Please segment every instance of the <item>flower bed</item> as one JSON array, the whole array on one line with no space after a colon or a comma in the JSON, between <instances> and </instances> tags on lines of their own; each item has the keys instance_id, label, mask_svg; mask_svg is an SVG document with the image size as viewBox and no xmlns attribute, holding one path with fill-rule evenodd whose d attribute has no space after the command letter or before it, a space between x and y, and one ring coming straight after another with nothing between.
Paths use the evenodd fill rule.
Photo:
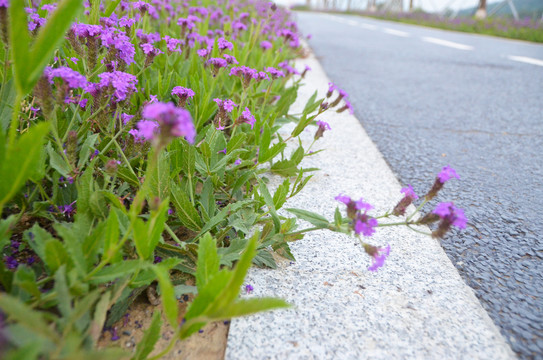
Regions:
<instances>
[{"instance_id":1,"label":"flower bed","mask_svg":"<svg viewBox=\"0 0 543 360\"><path fill-rule=\"evenodd\" d=\"M299 32L286 11L270 3L257 1L199 2L157 1L92 1L85 4L76 0L37 4L25 9L21 2L0 0L2 74L0 96L0 247L3 258L0 268L1 349L11 358L161 358L171 351L179 341L199 332L208 323L289 305L274 298L240 300L237 295L252 288L243 280L250 265L275 267L273 253L294 260L288 242L300 240L307 231L322 229L356 234L373 261L370 272L382 266L391 248L368 245L361 237L372 235L377 226L439 224L431 235L440 238L453 226L466 226L462 211L447 202L421 218L414 215L457 173L446 166L420 206L406 217L406 210L417 197L408 186L400 203L382 216L373 215L370 204L341 195L336 199L347 206L347 218L337 209L334 221L301 209L286 209L293 217L277 215L286 200L301 192L316 169L305 169L300 166L302 159L315 153L299 144L293 152L284 152L288 142L297 143L298 136L309 126L314 126L316 142L330 128L322 119L326 111L353 111L346 93L331 83L325 100L313 96L300 114L288 114L304 75L291 67L290 60L303 55ZM130 346L115 346L126 324L144 329ZM145 324L129 313L143 303L149 304ZM267 185L269 173L284 176L284 182L271 193ZM276 130L288 121L296 124L287 139L280 136ZM312 223L312 228L298 230L296 217ZM399 223L379 223L390 216L405 217ZM165 345L162 325L169 327ZM163 345L154 347L161 336Z\"/></svg>"}]
</instances>

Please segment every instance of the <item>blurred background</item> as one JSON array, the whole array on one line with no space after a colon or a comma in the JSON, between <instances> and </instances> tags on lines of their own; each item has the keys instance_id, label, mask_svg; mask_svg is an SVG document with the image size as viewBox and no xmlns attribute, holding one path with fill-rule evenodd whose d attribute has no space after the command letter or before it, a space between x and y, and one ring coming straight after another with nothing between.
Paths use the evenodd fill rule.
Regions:
<instances>
[{"instance_id":1,"label":"blurred background","mask_svg":"<svg viewBox=\"0 0 543 360\"><path fill-rule=\"evenodd\" d=\"M488 0L276 0L277 3L286 6L303 9L346 11L391 12L422 12L438 14L449 17L466 16L475 16L479 18L490 17L509 17L517 20L529 18L533 20L543 20L543 0L500 0L496 1Z\"/></svg>"}]
</instances>

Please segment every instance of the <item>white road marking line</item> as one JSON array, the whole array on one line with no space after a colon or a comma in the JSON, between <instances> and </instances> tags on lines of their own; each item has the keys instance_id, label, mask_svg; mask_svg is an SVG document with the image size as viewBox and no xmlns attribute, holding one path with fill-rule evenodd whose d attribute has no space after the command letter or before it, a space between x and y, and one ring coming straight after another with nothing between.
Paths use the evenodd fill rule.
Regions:
<instances>
[{"instance_id":1,"label":"white road marking line","mask_svg":"<svg viewBox=\"0 0 543 360\"><path fill-rule=\"evenodd\" d=\"M409 33L403 31L395 30L396 29L385 28L383 31L388 34L403 37L408 37L410 36Z\"/></svg>"},{"instance_id":2,"label":"white road marking line","mask_svg":"<svg viewBox=\"0 0 543 360\"><path fill-rule=\"evenodd\" d=\"M338 16L326 14L326 16L330 18L332 20L341 23L359 27L370 30L375 30L377 27L374 25L372 25L364 23L360 23L356 21L350 19L346 19Z\"/></svg>"},{"instance_id":3,"label":"white road marking line","mask_svg":"<svg viewBox=\"0 0 543 360\"><path fill-rule=\"evenodd\" d=\"M358 23L357 26L358 26L365 29L371 30L375 30L377 27L374 25L372 25L364 23Z\"/></svg>"},{"instance_id":4,"label":"white road marking line","mask_svg":"<svg viewBox=\"0 0 543 360\"><path fill-rule=\"evenodd\" d=\"M515 61L522 62L535 65L542 66L543 66L543 60L541 60L533 58L521 56L508 56L509 59Z\"/></svg>"},{"instance_id":5,"label":"white road marking line","mask_svg":"<svg viewBox=\"0 0 543 360\"><path fill-rule=\"evenodd\" d=\"M430 37L423 37L422 39L423 41L435 44L449 47L461 50L473 50L474 48L473 46L461 44L441 39Z\"/></svg>"}]
</instances>

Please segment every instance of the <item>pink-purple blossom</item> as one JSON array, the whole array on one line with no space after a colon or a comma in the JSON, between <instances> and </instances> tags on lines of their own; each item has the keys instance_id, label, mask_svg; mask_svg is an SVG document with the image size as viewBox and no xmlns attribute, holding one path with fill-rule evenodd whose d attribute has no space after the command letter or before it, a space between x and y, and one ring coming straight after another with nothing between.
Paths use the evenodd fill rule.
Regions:
<instances>
[{"instance_id":1,"label":"pink-purple blossom","mask_svg":"<svg viewBox=\"0 0 543 360\"><path fill-rule=\"evenodd\" d=\"M373 263L368 268L369 271L375 271L384 265L385 259L389 256L390 252L390 245L389 245L385 248L375 248L375 250L372 256L373 260Z\"/></svg>"},{"instance_id":2,"label":"pink-purple blossom","mask_svg":"<svg viewBox=\"0 0 543 360\"><path fill-rule=\"evenodd\" d=\"M233 111L234 107L238 106L230 99L222 100L217 98L213 100L218 104L219 109L224 110L224 111L229 113Z\"/></svg>"},{"instance_id":3,"label":"pink-purple blossom","mask_svg":"<svg viewBox=\"0 0 543 360\"><path fill-rule=\"evenodd\" d=\"M465 215L463 210L454 206L454 203L450 202L444 202L437 205L433 212L433 213L437 215L442 219L448 222L452 225L462 229L466 227L467 219Z\"/></svg>"},{"instance_id":4,"label":"pink-purple blossom","mask_svg":"<svg viewBox=\"0 0 543 360\"><path fill-rule=\"evenodd\" d=\"M441 171L437 176L440 182L444 183L452 178L460 179L459 175L456 173L455 169L454 169L448 165L444 167L443 167Z\"/></svg>"},{"instance_id":5,"label":"pink-purple blossom","mask_svg":"<svg viewBox=\"0 0 543 360\"><path fill-rule=\"evenodd\" d=\"M166 138L183 136L188 142L193 143L196 136L195 128L190 113L185 109L177 107L172 103L164 103L159 102L146 105L142 112L142 116L147 119L156 121L159 127L158 131L161 137ZM151 126L145 122L143 130L139 124L146 120L143 120L138 123L138 128L144 137L148 140L150 140L156 137L156 129L153 129L152 134L149 130Z\"/></svg>"},{"instance_id":6,"label":"pink-purple blossom","mask_svg":"<svg viewBox=\"0 0 543 360\"><path fill-rule=\"evenodd\" d=\"M233 50L233 44L222 37L218 39L218 46L221 51L228 50Z\"/></svg>"},{"instance_id":7,"label":"pink-purple blossom","mask_svg":"<svg viewBox=\"0 0 543 360\"><path fill-rule=\"evenodd\" d=\"M243 111L240 117L241 122L244 122L250 124L252 130L256 121L255 117L251 114L250 109L246 107Z\"/></svg>"},{"instance_id":8,"label":"pink-purple blossom","mask_svg":"<svg viewBox=\"0 0 543 360\"><path fill-rule=\"evenodd\" d=\"M272 43L268 41L265 40L260 43L260 47L264 50L267 50L273 47Z\"/></svg>"},{"instance_id":9,"label":"pink-purple blossom","mask_svg":"<svg viewBox=\"0 0 543 360\"><path fill-rule=\"evenodd\" d=\"M106 72L99 74L100 81L98 87L102 89L109 88L113 90L113 94L117 102L125 100L126 98L134 92L137 92L136 86L137 82L137 77L131 74L119 71L112 72Z\"/></svg>"},{"instance_id":10,"label":"pink-purple blossom","mask_svg":"<svg viewBox=\"0 0 543 360\"><path fill-rule=\"evenodd\" d=\"M74 70L68 67L51 68L49 67L44 70L44 72L48 78L50 83L53 84L55 78L60 78L70 89L77 88L83 88L87 85L87 81L85 76Z\"/></svg>"}]
</instances>

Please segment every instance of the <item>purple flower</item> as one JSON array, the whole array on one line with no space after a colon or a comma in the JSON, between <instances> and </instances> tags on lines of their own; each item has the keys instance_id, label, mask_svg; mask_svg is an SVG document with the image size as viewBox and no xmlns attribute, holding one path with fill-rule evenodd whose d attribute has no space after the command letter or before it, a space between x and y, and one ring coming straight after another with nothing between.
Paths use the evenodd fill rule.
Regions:
<instances>
[{"instance_id":1,"label":"purple flower","mask_svg":"<svg viewBox=\"0 0 543 360\"><path fill-rule=\"evenodd\" d=\"M411 199L415 200L419 198L414 191L411 185L407 185L407 187L401 189L401 193L402 193L407 197L411 198Z\"/></svg>"},{"instance_id":2,"label":"purple flower","mask_svg":"<svg viewBox=\"0 0 543 360\"><path fill-rule=\"evenodd\" d=\"M241 115L238 119L239 122L242 122L247 123L251 125L251 129L253 129L254 124L256 121L255 117L251 114L250 110L246 107L244 111L243 111Z\"/></svg>"},{"instance_id":3,"label":"purple flower","mask_svg":"<svg viewBox=\"0 0 543 360\"><path fill-rule=\"evenodd\" d=\"M260 47L264 50L267 50L273 47L272 43L268 41L265 41L265 40L260 43Z\"/></svg>"},{"instance_id":4,"label":"purple flower","mask_svg":"<svg viewBox=\"0 0 543 360\"><path fill-rule=\"evenodd\" d=\"M439 216L443 220L448 222L452 225L462 229L466 227L467 222L467 218L466 218L463 210L454 206L454 203L450 202L444 202L437 205L433 212L435 214Z\"/></svg>"},{"instance_id":5,"label":"purple flower","mask_svg":"<svg viewBox=\"0 0 543 360\"><path fill-rule=\"evenodd\" d=\"M213 100L217 103L217 104L220 110L222 110L229 113L233 111L234 107L238 106L230 99L224 100L222 100L217 98Z\"/></svg>"},{"instance_id":6,"label":"purple flower","mask_svg":"<svg viewBox=\"0 0 543 360\"><path fill-rule=\"evenodd\" d=\"M49 67L44 70L44 72L47 76L51 84L55 83L54 82L54 78L59 78L63 80L65 84L67 84L69 88L73 89L74 88L82 88L86 87L87 83L86 77L76 71L75 71L68 67L61 67L53 69Z\"/></svg>"},{"instance_id":7,"label":"purple flower","mask_svg":"<svg viewBox=\"0 0 543 360\"><path fill-rule=\"evenodd\" d=\"M315 123L318 125L318 129L316 133L315 134L314 139L316 140L323 136L323 133L327 130L331 130L331 129L328 123L319 120Z\"/></svg>"},{"instance_id":8,"label":"purple flower","mask_svg":"<svg viewBox=\"0 0 543 360\"><path fill-rule=\"evenodd\" d=\"M5 256L4 259L5 264L8 269L12 270L17 268L19 264L17 260L14 257L10 256Z\"/></svg>"},{"instance_id":9,"label":"purple flower","mask_svg":"<svg viewBox=\"0 0 543 360\"><path fill-rule=\"evenodd\" d=\"M218 39L218 46L221 51L228 50L233 50L233 44L222 37Z\"/></svg>"},{"instance_id":10,"label":"purple flower","mask_svg":"<svg viewBox=\"0 0 543 360\"><path fill-rule=\"evenodd\" d=\"M182 28L191 30L195 26L194 22L188 19L184 18L179 18L177 22L177 25L181 26Z\"/></svg>"},{"instance_id":11,"label":"purple flower","mask_svg":"<svg viewBox=\"0 0 543 360\"><path fill-rule=\"evenodd\" d=\"M111 88L115 97L117 102L125 100L128 96L137 91L135 86L137 83L137 79L134 75L127 73L119 71L112 72L108 72L102 73L98 75L100 79L99 88ZM90 92L92 91L86 90Z\"/></svg>"},{"instance_id":12,"label":"purple flower","mask_svg":"<svg viewBox=\"0 0 543 360\"><path fill-rule=\"evenodd\" d=\"M371 256L373 257L373 261L372 265L368 267L369 272L370 271L375 271L379 268L383 266L386 259L389 256L390 252L390 246L389 244L386 248L382 248L372 247L376 250L374 250L372 255Z\"/></svg>"},{"instance_id":13,"label":"purple flower","mask_svg":"<svg viewBox=\"0 0 543 360\"><path fill-rule=\"evenodd\" d=\"M459 175L456 172L453 168L448 165L444 167L443 167L441 171L437 176L440 182L443 184L447 181L452 178L460 179Z\"/></svg>"},{"instance_id":14,"label":"purple flower","mask_svg":"<svg viewBox=\"0 0 543 360\"><path fill-rule=\"evenodd\" d=\"M343 195L339 194L341 195L336 196L335 199L336 200L341 202L347 205L351 202L351 198L349 196Z\"/></svg>"},{"instance_id":15,"label":"purple flower","mask_svg":"<svg viewBox=\"0 0 543 360\"><path fill-rule=\"evenodd\" d=\"M153 263L156 264L162 262L163 258L162 260L162 257L158 256L154 256L154 260Z\"/></svg>"},{"instance_id":16,"label":"purple flower","mask_svg":"<svg viewBox=\"0 0 543 360\"><path fill-rule=\"evenodd\" d=\"M72 27L73 32L74 30L75 35L81 38L89 38L97 36L101 34L103 29L102 26L98 25L78 24L74 24Z\"/></svg>"},{"instance_id":17,"label":"purple flower","mask_svg":"<svg viewBox=\"0 0 543 360\"><path fill-rule=\"evenodd\" d=\"M240 161L242 160L238 158L234 163L236 165L240 165L242 161Z\"/></svg>"},{"instance_id":18,"label":"purple flower","mask_svg":"<svg viewBox=\"0 0 543 360\"><path fill-rule=\"evenodd\" d=\"M217 70L221 68L226 67L228 64L227 60L220 58L210 58L207 62L208 64L212 64L214 66L215 70Z\"/></svg>"},{"instance_id":19,"label":"purple flower","mask_svg":"<svg viewBox=\"0 0 543 360\"><path fill-rule=\"evenodd\" d=\"M111 339L112 341L116 341L120 339L120 337L117 332L117 328L115 327L114 326L111 330L111 336L112 334Z\"/></svg>"},{"instance_id":20,"label":"purple flower","mask_svg":"<svg viewBox=\"0 0 543 360\"><path fill-rule=\"evenodd\" d=\"M223 148L225 149L218 151L218 153L224 153L226 156L227 152L227 148Z\"/></svg>"},{"instance_id":21,"label":"purple flower","mask_svg":"<svg viewBox=\"0 0 543 360\"><path fill-rule=\"evenodd\" d=\"M372 236L375 231L375 227L377 227L378 223L376 219L370 217L365 214L359 214L359 215L355 221L354 226L354 230L357 235L362 234L365 236Z\"/></svg>"},{"instance_id":22,"label":"purple flower","mask_svg":"<svg viewBox=\"0 0 543 360\"><path fill-rule=\"evenodd\" d=\"M238 62L235 57L227 54L223 54L223 56L229 65L230 64L238 64Z\"/></svg>"},{"instance_id":23,"label":"purple flower","mask_svg":"<svg viewBox=\"0 0 543 360\"><path fill-rule=\"evenodd\" d=\"M179 98L179 106L184 107L186 103L186 102L189 98L191 99L193 98L195 94L193 90L192 89L179 86L177 86L172 89L171 94L173 95L177 95Z\"/></svg>"},{"instance_id":24,"label":"purple flower","mask_svg":"<svg viewBox=\"0 0 543 360\"><path fill-rule=\"evenodd\" d=\"M9 0L0 0L0 8L8 8L9 6Z\"/></svg>"},{"instance_id":25,"label":"purple flower","mask_svg":"<svg viewBox=\"0 0 543 360\"><path fill-rule=\"evenodd\" d=\"M280 77L284 77L285 76L284 72L273 67L268 67L265 69L268 73L269 72L273 79L276 79Z\"/></svg>"},{"instance_id":26,"label":"purple flower","mask_svg":"<svg viewBox=\"0 0 543 360\"><path fill-rule=\"evenodd\" d=\"M143 118L152 119L158 123L161 136L168 138L184 136L188 142L193 143L196 136L196 131L190 114L187 110L177 107L171 103L164 103L159 102L146 105L142 112Z\"/></svg>"},{"instance_id":27,"label":"purple flower","mask_svg":"<svg viewBox=\"0 0 543 360\"><path fill-rule=\"evenodd\" d=\"M248 284L243 288L245 288L245 292L248 294L252 293L254 290L253 286L249 284Z\"/></svg>"},{"instance_id":28,"label":"purple flower","mask_svg":"<svg viewBox=\"0 0 543 360\"><path fill-rule=\"evenodd\" d=\"M203 57L207 56L209 52L208 50L204 48L205 49L201 49L197 50L197 52L198 56Z\"/></svg>"},{"instance_id":29,"label":"purple flower","mask_svg":"<svg viewBox=\"0 0 543 360\"><path fill-rule=\"evenodd\" d=\"M166 42L166 44L168 51L173 52L181 52L181 50L177 48L182 42L181 40L174 38L168 37L170 36L165 36L164 39Z\"/></svg>"},{"instance_id":30,"label":"purple flower","mask_svg":"<svg viewBox=\"0 0 543 360\"><path fill-rule=\"evenodd\" d=\"M247 87L252 79L259 79L258 71L254 69L250 68L246 66L242 66L238 67L232 67L230 71L230 76L236 76L241 78L244 86Z\"/></svg>"},{"instance_id":31,"label":"purple flower","mask_svg":"<svg viewBox=\"0 0 543 360\"><path fill-rule=\"evenodd\" d=\"M118 23L119 27L123 27L128 28L135 24L136 20L136 19L125 16L123 16L119 21Z\"/></svg>"},{"instance_id":32,"label":"purple flower","mask_svg":"<svg viewBox=\"0 0 543 360\"><path fill-rule=\"evenodd\" d=\"M133 132L129 132L138 140L145 140L149 141L155 138L155 137L158 132L158 128L159 126L157 122L148 120L142 120L137 123L138 130Z\"/></svg>"}]
</instances>

